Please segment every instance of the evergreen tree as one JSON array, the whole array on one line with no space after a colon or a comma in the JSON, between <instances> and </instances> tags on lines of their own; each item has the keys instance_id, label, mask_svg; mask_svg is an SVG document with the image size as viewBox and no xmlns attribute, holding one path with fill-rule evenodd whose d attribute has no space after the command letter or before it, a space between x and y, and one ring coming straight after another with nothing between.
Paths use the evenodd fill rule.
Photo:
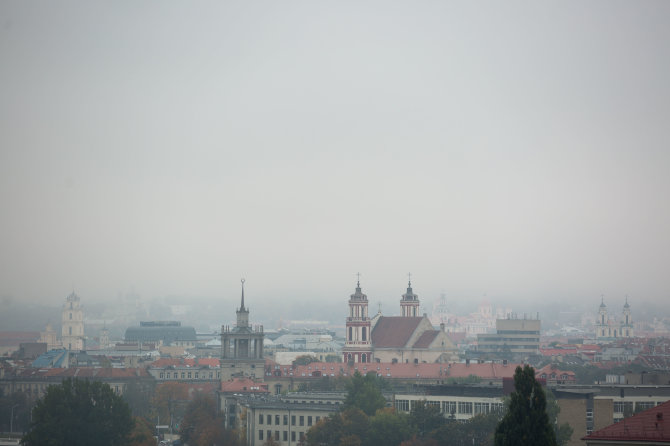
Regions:
<instances>
[{"instance_id":1,"label":"evergreen tree","mask_svg":"<svg viewBox=\"0 0 670 446\"><path fill-rule=\"evenodd\" d=\"M128 437L134 425L127 403L106 384L74 379L66 379L62 384L49 387L43 399L38 402L33 410L33 419L29 431L20 442L25 446L55 446L59 445L78 446L114 446L127 444Z\"/></svg>"},{"instance_id":2,"label":"evergreen tree","mask_svg":"<svg viewBox=\"0 0 670 446\"><path fill-rule=\"evenodd\" d=\"M535 379L535 372L533 368L527 365L523 368L517 367L514 375L515 391L511 394L509 409L497 427L495 434L495 446L514 446L518 445L533 446L556 446L556 436L546 411L546 399L543 389Z\"/></svg>"}]
</instances>

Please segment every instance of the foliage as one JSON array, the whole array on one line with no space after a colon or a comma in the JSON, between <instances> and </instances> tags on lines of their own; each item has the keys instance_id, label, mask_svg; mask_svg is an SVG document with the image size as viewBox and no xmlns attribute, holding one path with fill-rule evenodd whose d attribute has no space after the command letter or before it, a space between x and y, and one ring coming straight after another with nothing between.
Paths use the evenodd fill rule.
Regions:
<instances>
[{"instance_id":1,"label":"foliage","mask_svg":"<svg viewBox=\"0 0 670 446\"><path fill-rule=\"evenodd\" d=\"M419 437L424 437L429 433L439 428L445 422L445 418L441 414L439 406L430 405L424 400L419 401L414 401L412 404L412 408L410 414L410 421L415 430L416 430Z\"/></svg>"},{"instance_id":2,"label":"foliage","mask_svg":"<svg viewBox=\"0 0 670 446\"><path fill-rule=\"evenodd\" d=\"M535 372L533 368L527 365L522 368L517 366L514 377L515 390L510 397L509 409L498 425L495 432L495 446L526 445L556 446L556 436L546 411L546 401L545 394L541 386L535 379Z\"/></svg>"},{"instance_id":3,"label":"foliage","mask_svg":"<svg viewBox=\"0 0 670 446\"><path fill-rule=\"evenodd\" d=\"M188 385L184 383L172 382L165 382L156 386L152 402L152 406L157 415L160 420L165 420L160 424L167 424L171 418L174 420L179 419L183 416L188 396Z\"/></svg>"},{"instance_id":4,"label":"foliage","mask_svg":"<svg viewBox=\"0 0 670 446\"><path fill-rule=\"evenodd\" d=\"M492 414L479 414L463 422L450 419L429 435L440 445L459 446L468 446L474 444L485 446L493 445L493 438L496 427L501 418L498 414L490 413Z\"/></svg>"},{"instance_id":5,"label":"foliage","mask_svg":"<svg viewBox=\"0 0 670 446\"><path fill-rule=\"evenodd\" d=\"M447 380L447 384L451 385L470 384L475 384L481 382L481 377L473 374L471 374L466 377L449 377Z\"/></svg>"},{"instance_id":6,"label":"foliage","mask_svg":"<svg viewBox=\"0 0 670 446\"><path fill-rule=\"evenodd\" d=\"M296 358L293 362L294 367L295 366L302 365L307 365L314 362L319 362L318 358L312 355L301 355Z\"/></svg>"},{"instance_id":7,"label":"foliage","mask_svg":"<svg viewBox=\"0 0 670 446\"><path fill-rule=\"evenodd\" d=\"M30 421L30 402L24 392L19 391L6 396L0 394L0 432L9 432L11 427L16 432L23 432L28 428ZM10 422L13 414L13 423Z\"/></svg>"},{"instance_id":8,"label":"foliage","mask_svg":"<svg viewBox=\"0 0 670 446\"><path fill-rule=\"evenodd\" d=\"M152 427L149 422L145 419L140 417L134 417L134 426L130 434L128 446L155 446L156 442L153 436L153 431Z\"/></svg>"},{"instance_id":9,"label":"foliage","mask_svg":"<svg viewBox=\"0 0 670 446\"><path fill-rule=\"evenodd\" d=\"M346 387L348 392L344 404L344 408L360 408L366 415L371 416L375 414L377 410L385 407L386 401L381 392L382 385L382 380L373 373L368 374L364 376L357 371L346 384Z\"/></svg>"},{"instance_id":10,"label":"foliage","mask_svg":"<svg viewBox=\"0 0 670 446\"><path fill-rule=\"evenodd\" d=\"M182 441L192 446L209 446L213 444L232 445L238 444L237 436L231 431L224 429L224 422L223 418L217 415L216 403L211 397L198 393L188 405L181 423L179 432Z\"/></svg>"},{"instance_id":11,"label":"foliage","mask_svg":"<svg viewBox=\"0 0 670 446\"><path fill-rule=\"evenodd\" d=\"M333 414L329 417L321 420L308 431L306 437L306 441L308 445L328 445L332 446L353 445L361 445L365 444L366 435L369 428L369 417L359 409L355 408L351 408L338 413Z\"/></svg>"},{"instance_id":12,"label":"foliage","mask_svg":"<svg viewBox=\"0 0 670 446\"><path fill-rule=\"evenodd\" d=\"M370 425L367 438L367 445L380 445L397 446L402 442L411 438L415 432L412 427L409 417L405 414L398 414L394 413L393 409L381 409L375 416L370 419Z\"/></svg>"},{"instance_id":13,"label":"foliage","mask_svg":"<svg viewBox=\"0 0 670 446\"><path fill-rule=\"evenodd\" d=\"M130 380L127 384L123 396L124 399L130 407L132 415L136 417L143 417L147 418L153 415L153 409L151 403L155 395L155 380L148 381Z\"/></svg>"},{"instance_id":14,"label":"foliage","mask_svg":"<svg viewBox=\"0 0 670 446\"><path fill-rule=\"evenodd\" d=\"M113 392L109 385L98 382L67 379L59 385L49 387L43 399L38 402L33 411L33 419L29 431L20 442L25 446L59 445L80 446L102 446L125 445L133 425L129 407L124 400Z\"/></svg>"}]
</instances>

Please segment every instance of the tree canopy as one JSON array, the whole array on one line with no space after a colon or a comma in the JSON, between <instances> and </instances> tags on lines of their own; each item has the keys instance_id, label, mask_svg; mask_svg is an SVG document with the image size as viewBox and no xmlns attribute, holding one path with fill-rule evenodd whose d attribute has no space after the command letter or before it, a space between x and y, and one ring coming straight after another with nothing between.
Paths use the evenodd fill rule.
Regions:
<instances>
[{"instance_id":1,"label":"tree canopy","mask_svg":"<svg viewBox=\"0 0 670 446\"><path fill-rule=\"evenodd\" d=\"M510 397L509 409L498 425L495 432L495 446L511 446L521 444L531 446L556 446L556 435L547 415L545 394L541 386L535 379L535 370L526 364L523 369L517 366L514 376L515 390Z\"/></svg>"},{"instance_id":2,"label":"tree canopy","mask_svg":"<svg viewBox=\"0 0 670 446\"><path fill-rule=\"evenodd\" d=\"M373 372L364 376L357 371L346 384L347 394L344 403L344 408L357 408L363 411L366 415L370 416L374 415L377 411L385 406L386 401L381 391L382 383L380 379Z\"/></svg>"},{"instance_id":3,"label":"tree canopy","mask_svg":"<svg viewBox=\"0 0 670 446\"><path fill-rule=\"evenodd\" d=\"M22 438L21 444L25 446L55 446L59 445L80 446L114 446L127 444L128 437L134 425L127 403L106 384L84 380L66 379L62 384L48 387L45 396L35 406L29 432Z\"/></svg>"}]
</instances>

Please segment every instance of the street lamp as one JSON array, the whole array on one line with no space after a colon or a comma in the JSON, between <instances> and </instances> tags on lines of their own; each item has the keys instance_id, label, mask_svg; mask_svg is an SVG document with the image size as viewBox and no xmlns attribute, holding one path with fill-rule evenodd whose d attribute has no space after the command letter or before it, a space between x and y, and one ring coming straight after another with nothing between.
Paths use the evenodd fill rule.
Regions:
<instances>
[{"instance_id":1,"label":"street lamp","mask_svg":"<svg viewBox=\"0 0 670 446\"><path fill-rule=\"evenodd\" d=\"M11 407L10 424L10 434L14 433L13 432L13 413L15 408L19 406L19 404L15 404L15 405Z\"/></svg>"}]
</instances>

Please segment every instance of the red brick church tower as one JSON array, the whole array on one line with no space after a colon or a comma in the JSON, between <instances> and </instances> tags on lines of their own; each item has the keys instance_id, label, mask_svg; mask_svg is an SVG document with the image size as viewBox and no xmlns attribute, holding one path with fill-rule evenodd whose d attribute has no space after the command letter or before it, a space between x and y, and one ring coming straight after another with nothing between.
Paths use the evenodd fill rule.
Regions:
<instances>
[{"instance_id":1,"label":"red brick church tower","mask_svg":"<svg viewBox=\"0 0 670 446\"><path fill-rule=\"evenodd\" d=\"M362 293L360 285L360 274L355 293L350 296L349 305L349 314L346 320L346 341L343 350L343 362L359 362L366 363L372 361L371 326L371 322L368 313L368 303L367 296Z\"/></svg>"}]
</instances>

